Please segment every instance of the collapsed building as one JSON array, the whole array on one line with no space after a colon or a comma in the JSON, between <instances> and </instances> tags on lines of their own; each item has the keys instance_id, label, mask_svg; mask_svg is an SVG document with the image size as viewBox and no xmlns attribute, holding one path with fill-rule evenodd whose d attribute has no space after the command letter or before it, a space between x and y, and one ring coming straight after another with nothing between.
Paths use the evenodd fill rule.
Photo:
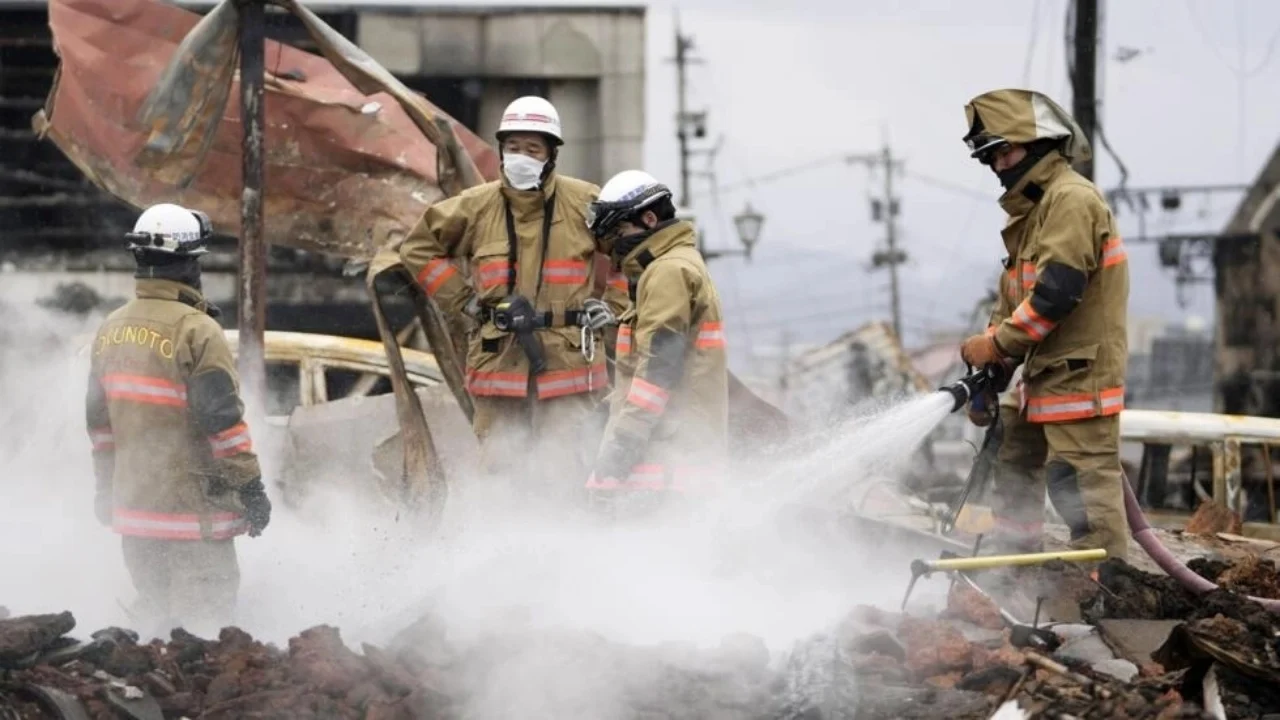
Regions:
<instances>
[{"instance_id":1,"label":"collapsed building","mask_svg":"<svg viewBox=\"0 0 1280 720\"><path fill-rule=\"evenodd\" d=\"M537 94L554 101L563 117L567 144L559 165L565 173L599 183L615 172L641 164L644 123L645 12L641 6L485 7L329 2L306 3L329 26L364 49L409 88L420 92L462 127L480 138L489 138L503 107L518 95ZM138 212L95 186L55 145L39 137L31 118L45 106L58 67L49 20L49 3L39 0L5 0L0 5L0 210L0 265L6 293L25 298L35 297L72 310L121 302L132 294L132 265L119 240ZM280 238L269 237L267 327L375 339L378 334L363 281L342 272L348 260L280 245ZM235 238L222 235L205 261L206 292L231 321L236 317ZM269 38L314 53L317 46L294 15L268 7L266 33ZM151 3L125 2L113 10L122 18ZM183 6L203 14L215 3L186 1ZM288 72L271 64L281 53L268 50L268 71ZM405 308L391 309L400 325L410 312Z\"/></svg>"}]
</instances>

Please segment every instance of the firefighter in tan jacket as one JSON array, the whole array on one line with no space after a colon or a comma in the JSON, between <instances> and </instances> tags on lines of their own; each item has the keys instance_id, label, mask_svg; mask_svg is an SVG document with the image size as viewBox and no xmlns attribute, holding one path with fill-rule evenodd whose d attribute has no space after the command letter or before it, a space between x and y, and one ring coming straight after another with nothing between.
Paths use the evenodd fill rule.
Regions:
<instances>
[{"instance_id":1,"label":"firefighter in tan jacket","mask_svg":"<svg viewBox=\"0 0 1280 720\"><path fill-rule=\"evenodd\" d=\"M625 308L625 280L615 276L610 290L600 274L608 265L596 262L596 246L584 223L584 210L598 192L596 185L554 173L555 161L562 139L559 119L553 106L541 97L521 97L507 106L497 133L504 179L478 186L429 207L402 246L401 258L426 293L449 315L463 313L474 321L466 363L466 387L474 402L473 426L481 444L481 466L487 472L509 476L556 500L580 491L570 479L583 477L601 428L600 405L609 384L602 330ZM541 474L549 486L527 482L530 472Z\"/></svg>"},{"instance_id":2,"label":"firefighter in tan jacket","mask_svg":"<svg viewBox=\"0 0 1280 720\"><path fill-rule=\"evenodd\" d=\"M628 280L633 307L621 317L617 342L616 380L609 422L587 488L593 490L699 491L712 488L722 479L727 460L728 376L720 300L697 245L693 224L676 218L670 190L643 171L629 170L610 178L587 213L592 232L607 249Z\"/></svg>"},{"instance_id":3,"label":"firefighter in tan jacket","mask_svg":"<svg viewBox=\"0 0 1280 720\"><path fill-rule=\"evenodd\" d=\"M1126 255L1111 212L1095 186L1069 165L1089 158L1089 144L1075 121L1048 97L1031 90L997 90L976 97L965 107L969 129L965 139L973 157L994 170L1006 191L999 201L1009 217L1002 235L1008 253L997 306L987 332L965 340L961 353L966 362L979 367L998 362L1023 368L1018 409L1001 415L1004 426L996 473L996 538L1008 547L1034 549L1041 544L1045 483L1051 500L1068 527L1073 548L1106 548L1110 557L1126 557L1129 535L1124 506L1119 446L1119 415L1124 405L1124 380L1127 357L1126 321L1129 284Z\"/></svg>"},{"instance_id":4,"label":"firefighter in tan jacket","mask_svg":"<svg viewBox=\"0 0 1280 720\"><path fill-rule=\"evenodd\" d=\"M127 237L137 263L136 298L108 316L93 340L86 404L87 427L92 443L97 489L95 508L99 521L121 535L125 562L139 596L137 611L162 632L169 626L200 627L213 631L232 623L240 575L233 538L246 532L255 537L268 525L271 510L239 396L232 354L200 291L199 259L212 232L206 216L168 203L147 208Z\"/></svg>"}]
</instances>

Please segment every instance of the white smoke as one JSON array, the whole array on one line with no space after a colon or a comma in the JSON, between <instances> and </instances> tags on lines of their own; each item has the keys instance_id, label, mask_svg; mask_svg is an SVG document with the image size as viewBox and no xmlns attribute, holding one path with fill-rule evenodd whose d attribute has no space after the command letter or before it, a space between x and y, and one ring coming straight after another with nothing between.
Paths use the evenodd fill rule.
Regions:
<instances>
[{"instance_id":1,"label":"white smoke","mask_svg":"<svg viewBox=\"0 0 1280 720\"><path fill-rule=\"evenodd\" d=\"M771 463L741 461L732 485L743 490L657 522L618 525L540 516L501 488L455 477L445 532L429 538L414 530L411 520L376 500L371 477L364 497L316 488L304 513L288 507L268 482L276 508L271 525L260 538L237 540L241 564L240 625L260 638L279 643L308 626L325 623L340 627L347 642L385 643L424 614L433 615L459 650L500 639L502 658L470 677L469 709L476 718L566 716L590 706L595 717L626 716L618 678L610 671L565 673L584 636L633 645L675 644L711 648L739 632L757 636L777 655L800 639L835 627L857 603L896 606L908 579L908 556L865 552L808 523L785 521L789 506L806 501L805 487L821 487L828 497L832 478L859 480L859 468L889 468L928 432L917 420L903 438L890 440L882 423L862 422L807 444L805 455ZM115 535L98 525L92 513L93 482L82 411L88 355L81 350L101 317L77 320L25 304L9 308L0 355L0 479L0 499L9 517L0 527L0 602L16 614L72 610L83 633L108 624L128 624L120 606L134 597ZM277 469L282 459L266 456L263 466Z\"/></svg>"}]
</instances>

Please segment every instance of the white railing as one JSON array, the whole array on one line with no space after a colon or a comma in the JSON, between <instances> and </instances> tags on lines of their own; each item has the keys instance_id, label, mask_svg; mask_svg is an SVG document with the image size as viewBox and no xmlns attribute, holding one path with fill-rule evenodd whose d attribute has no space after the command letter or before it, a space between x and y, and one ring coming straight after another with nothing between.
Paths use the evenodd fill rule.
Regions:
<instances>
[{"instance_id":1,"label":"white railing","mask_svg":"<svg viewBox=\"0 0 1280 720\"><path fill-rule=\"evenodd\" d=\"M1264 417L1182 412L1139 410L1124 410L1121 415L1121 440L1127 442L1140 442L1144 444L1208 445L1212 454L1213 465L1211 498L1244 517L1246 500L1241 469L1242 445L1260 445L1268 492L1269 510L1268 517L1275 523L1275 493L1270 450L1272 444L1280 444L1280 419Z\"/></svg>"}]
</instances>

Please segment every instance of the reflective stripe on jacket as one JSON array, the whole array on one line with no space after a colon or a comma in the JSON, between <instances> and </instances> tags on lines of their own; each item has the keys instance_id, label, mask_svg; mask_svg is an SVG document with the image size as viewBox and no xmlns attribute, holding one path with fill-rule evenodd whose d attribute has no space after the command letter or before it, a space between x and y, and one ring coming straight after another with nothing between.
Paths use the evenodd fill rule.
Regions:
<instances>
[{"instance_id":1,"label":"reflective stripe on jacket","mask_svg":"<svg viewBox=\"0 0 1280 720\"><path fill-rule=\"evenodd\" d=\"M139 279L135 299L109 315L94 338L85 415L99 486L111 491L114 508L112 528L120 534L175 540L231 538L247 530L236 489L261 477L244 414L232 354L217 322L207 315L205 299L194 288L169 280Z\"/></svg>"},{"instance_id":2,"label":"reflective stripe on jacket","mask_svg":"<svg viewBox=\"0 0 1280 720\"><path fill-rule=\"evenodd\" d=\"M1023 361L1024 405L1029 421L1044 423L1071 421L1119 413L1124 407L1124 381L1127 359L1127 306L1129 291L1127 256L1111 212L1093 184L1072 170L1061 156L1053 152L1037 164L1000 201L1010 218L1003 234L1008 254L996 309L988 330L1002 351Z\"/></svg>"},{"instance_id":3,"label":"reflective stripe on jacket","mask_svg":"<svg viewBox=\"0 0 1280 720\"><path fill-rule=\"evenodd\" d=\"M673 485L674 474L692 468L712 478L722 472L727 458L728 396L727 356L720 301L702 256L697 251L694 227L686 221L674 221L660 228L623 260L622 269L636 287L635 306L622 317L617 340L616 383L611 402L611 413L595 469L596 479L656 478L652 470L660 467L665 485Z\"/></svg>"},{"instance_id":4,"label":"reflective stripe on jacket","mask_svg":"<svg viewBox=\"0 0 1280 720\"><path fill-rule=\"evenodd\" d=\"M598 285L604 286L603 298L619 316L628 305L626 281L619 273L597 279L596 246L585 225L585 208L599 193L595 184L552 174L543 190L517 191L499 180L478 186L429 207L401 247L401 259L424 290L447 314L460 314L474 296L486 307L507 297L510 278L515 277L514 291L530 300L538 311L551 313L552 327L536 331L547 360L547 370L536 379L536 397L543 399L606 389L608 382L602 333L597 333L598 351L590 364L581 354L581 328L565 323L565 311L579 311ZM467 357L466 387L473 396L526 397L529 386L529 362L515 338L486 321L470 335ZM516 262L512 265L506 218L509 205L517 243ZM548 228L546 257L542 249L544 227ZM552 212L549 226L544 223L548 206Z\"/></svg>"}]
</instances>

